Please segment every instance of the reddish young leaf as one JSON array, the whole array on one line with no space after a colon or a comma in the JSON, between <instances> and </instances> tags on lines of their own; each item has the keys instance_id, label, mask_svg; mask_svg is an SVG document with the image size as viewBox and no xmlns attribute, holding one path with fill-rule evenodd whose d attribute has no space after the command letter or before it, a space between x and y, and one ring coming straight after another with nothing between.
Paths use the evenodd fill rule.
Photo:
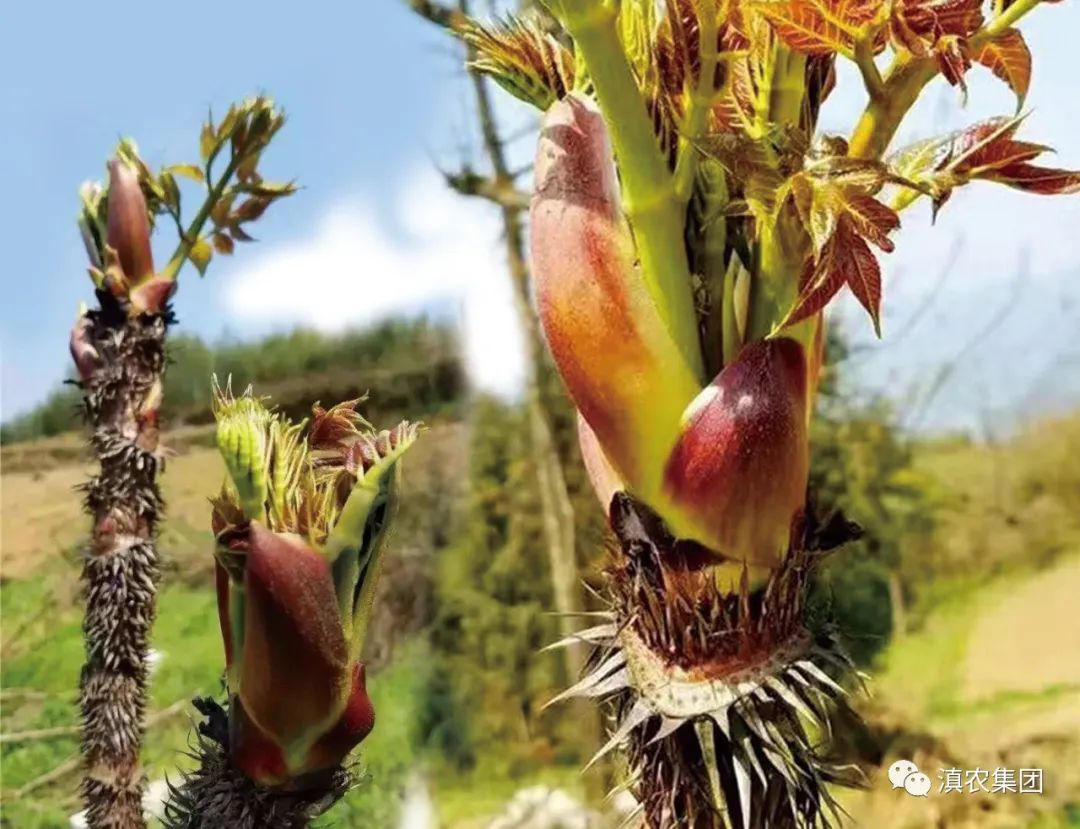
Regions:
<instances>
[{"instance_id":1,"label":"reddish young leaf","mask_svg":"<svg viewBox=\"0 0 1080 829\"><path fill-rule=\"evenodd\" d=\"M959 86L966 97L967 87L963 77L971 66L971 57L967 42L964 38L954 35L946 35L938 39L934 45L934 52L943 76L953 86Z\"/></svg>"},{"instance_id":2,"label":"reddish young leaf","mask_svg":"<svg viewBox=\"0 0 1080 829\"><path fill-rule=\"evenodd\" d=\"M853 232L849 232L847 223L842 223L838 229L839 247L842 254L838 258L845 275L845 280L856 298L870 314L877 336L881 337L880 316L880 307L882 296L882 286L880 265L864 239Z\"/></svg>"},{"instance_id":3,"label":"reddish young leaf","mask_svg":"<svg viewBox=\"0 0 1080 829\"><path fill-rule=\"evenodd\" d=\"M900 227L900 220L898 214L888 206L869 196L858 195L849 199L846 205L846 215L856 233L886 252L893 252L895 245L887 235Z\"/></svg>"},{"instance_id":4,"label":"reddish young leaf","mask_svg":"<svg viewBox=\"0 0 1080 829\"><path fill-rule=\"evenodd\" d=\"M1019 107L1024 103L1030 84L1032 67L1032 59L1030 51L1020 31L1014 28L1009 28L982 46L974 56L975 61L988 68L1008 85L1017 96Z\"/></svg>"},{"instance_id":5,"label":"reddish young leaf","mask_svg":"<svg viewBox=\"0 0 1080 829\"><path fill-rule=\"evenodd\" d=\"M884 5L880 0L825 0L824 4L830 16L844 26L857 27L873 22L881 13Z\"/></svg>"},{"instance_id":6,"label":"reddish young leaf","mask_svg":"<svg viewBox=\"0 0 1080 829\"><path fill-rule=\"evenodd\" d=\"M1071 171L1060 169L1039 167L1025 163L1016 163L998 169L983 176L986 179L999 182L1023 191L1046 195L1061 195L1080 192L1080 171Z\"/></svg>"},{"instance_id":7,"label":"reddish young leaf","mask_svg":"<svg viewBox=\"0 0 1080 829\"><path fill-rule=\"evenodd\" d=\"M894 9L893 20L907 35L904 41L914 35L932 47L939 38L950 35L969 38L984 23L980 0L899 0Z\"/></svg>"},{"instance_id":8,"label":"reddish young leaf","mask_svg":"<svg viewBox=\"0 0 1080 829\"><path fill-rule=\"evenodd\" d=\"M749 58L731 58L728 65L727 72L728 81L725 89L713 109L713 114L719 129L729 131L742 130L753 121L757 91L755 87Z\"/></svg>"},{"instance_id":9,"label":"reddish young leaf","mask_svg":"<svg viewBox=\"0 0 1080 829\"><path fill-rule=\"evenodd\" d=\"M811 256L806 263L801 277L799 295L792 309L778 327L782 329L802 321L822 310L840 290L845 281L843 272L836 264L836 246L831 240L816 261Z\"/></svg>"},{"instance_id":10,"label":"reddish young leaf","mask_svg":"<svg viewBox=\"0 0 1080 829\"><path fill-rule=\"evenodd\" d=\"M856 159L843 155L829 155L819 142L808 158L803 170L791 177L788 183L787 192L811 241L815 258L820 258L825 247L835 237L838 224L845 217L850 220L850 229L890 253L894 246L887 236L899 226L899 218L895 212L874 198L886 182L899 180L880 161ZM834 148L841 153L846 153L846 142Z\"/></svg>"},{"instance_id":11,"label":"reddish young leaf","mask_svg":"<svg viewBox=\"0 0 1080 829\"><path fill-rule=\"evenodd\" d=\"M882 289L880 266L865 239L854 230L848 216L843 216L838 223L836 232L816 262L812 259L808 260L801 280L799 298L779 328L784 328L806 319L824 308L846 283L857 299L870 314L876 332L880 337L880 308Z\"/></svg>"},{"instance_id":12,"label":"reddish young leaf","mask_svg":"<svg viewBox=\"0 0 1080 829\"><path fill-rule=\"evenodd\" d=\"M777 1L756 3L755 7L784 43L792 49L807 55L827 55L839 52L850 53L854 47L854 37L842 27L832 15L826 15L822 4L808 0Z\"/></svg>"},{"instance_id":13,"label":"reddish young leaf","mask_svg":"<svg viewBox=\"0 0 1080 829\"><path fill-rule=\"evenodd\" d=\"M945 203L954 188L975 179L996 181L1018 189L1041 194L1064 194L1076 192L1080 179L1080 172L1038 167L1028 163L1050 148L1043 145L1012 139L1023 119L1022 117L989 119L950 135L918 143L900 151L890 159L889 164L895 173L926 185L934 194L935 212Z\"/></svg>"}]
</instances>

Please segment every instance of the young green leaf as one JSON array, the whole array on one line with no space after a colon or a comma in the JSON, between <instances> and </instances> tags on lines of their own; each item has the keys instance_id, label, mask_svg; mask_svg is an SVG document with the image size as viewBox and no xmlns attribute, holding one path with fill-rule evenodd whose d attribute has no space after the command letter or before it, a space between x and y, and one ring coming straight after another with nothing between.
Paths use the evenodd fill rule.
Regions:
<instances>
[{"instance_id":1,"label":"young green leaf","mask_svg":"<svg viewBox=\"0 0 1080 829\"><path fill-rule=\"evenodd\" d=\"M179 163L164 167L163 171L175 175L179 175L198 183L205 183L205 177L202 170L195 164Z\"/></svg>"},{"instance_id":2,"label":"young green leaf","mask_svg":"<svg viewBox=\"0 0 1080 829\"><path fill-rule=\"evenodd\" d=\"M205 275L206 270L213 256L213 249L204 236L195 242L192 246L189 255L190 260L196 268L201 276Z\"/></svg>"}]
</instances>

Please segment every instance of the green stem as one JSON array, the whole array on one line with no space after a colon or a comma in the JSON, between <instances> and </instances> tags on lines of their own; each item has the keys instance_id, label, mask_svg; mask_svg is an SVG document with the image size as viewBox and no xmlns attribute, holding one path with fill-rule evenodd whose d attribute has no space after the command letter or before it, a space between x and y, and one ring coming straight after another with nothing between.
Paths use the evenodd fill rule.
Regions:
<instances>
[{"instance_id":1,"label":"green stem","mask_svg":"<svg viewBox=\"0 0 1080 829\"><path fill-rule=\"evenodd\" d=\"M872 95L853 133L850 143L850 156L862 158L879 158L885 153L901 122L926 85L938 72L937 63L931 58L917 58L905 52L897 55L885 76L880 95ZM993 39L1017 22L1039 4L1042 0L1018 0L997 16L971 38L970 49L975 54L988 41Z\"/></svg>"},{"instance_id":2,"label":"green stem","mask_svg":"<svg viewBox=\"0 0 1080 829\"><path fill-rule=\"evenodd\" d=\"M701 380L703 371L684 235L684 206L677 197L672 176L653 130L653 125L616 30L617 12L610 3L591 0L562 0L559 15L585 61L610 133L619 167L625 213L633 229L643 279L659 313L692 372Z\"/></svg>"},{"instance_id":3,"label":"green stem","mask_svg":"<svg viewBox=\"0 0 1080 829\"><path fill-rule=\"evenodd\" d=\"M182 233L176 249L169 261L158 275L170 280L175 280L188 257L214 207L221 198L233 175L243 159L234 153L220 178L208 191L207 197L185 232Z\"/></svg>"},{"instance_id":4,"label":"green stem","mask_svg":"<svg viewBox=\"0 0 1080 829\"><path fill-rule=\"evenodd\" d=\"M800 274L804 257L799 252L787 250L789 240L798 238L800 231L797 220L792 221L793 217L781 215L773 225L762 227L759 232L754 265L754 278L752 282L746 340L752 342L769 336L778 322L786 315L796 300Z\"/></svg>"},{"instance_id":5,"label":"green stem","mask_svg":"<svg viewBox=\"0 0 1080 829\"><path fill-rule=\"evenodd\" d=\"M871 97L851 137L849 152L851 156L861 158L880 158L886 150L903 118L917 99L925 85L938 73L937 65L932 58L914 58L908 52L897 56L888 72L879 95Z\"/></svg>"},{"instance_id":6,"label":"green stem","mask_svg":"<svg viewBox=\"0 0 1080 829\"><path fill-rule=\"evenodd\" d=\"M797 219L782 210L771 223L759 223L757 235L746 337L750 342L769 336L775 326L789 311L796 298L802 264L805 254L800 240L806 235ZM763 93L762 103L767 100L766 123L771 127L790 125L798 126L802 118L805 94L806 58L776 42L773 49L767 86Z\"/></svg>"},{"instance_id":7,"label":"green stem","mask_svg":"<svg viewBox=\"0 0 1080 829\"><path fill-rule=\"evenodd\" d=\"M736 307L736 285L743 267L737 255L732 255L731 259L724 275L722 290L722 360L724 365L730 363L736 356L743 343L739 328Z\"/></svg>"},{"instance_id":8,"label":"green stem","mask_svg":"<svg viewBox=\"0 0 1080 829\"><path fill-rule=\"evenodd\" d=\"M871 100L881 97L884 91L884 83L880 72L874 60L872 40L868 37L861 37L856 43L853 58L861 74L869 96Z\"/></svg>"},{"instance_id":9,"label":"green stem","mask_svg":"<svg viewBox=\"0 0 1080 829\"><path fill-rule=\"evenodd\" d=\"M798 127L802 118L805 93L806 56L778 45L776 49L776 61L770 85L769 112L769 123L780 127L788 125Z\"/></svg>"},{"instance_id":10,"label":"green stem","mask_svg":"<svg viewBox=\"0 0 1080 829\"><path fill-rule=\"evenodd\" d=\"M718 31L714 14L702 14L700 21L699 43L700 57L700 68L696 86L691 90L687 112L681 126L677 161L674 176L675 196L684 204L688 203L692 193L700 153L696 145L708 125L708 115L716 96L715 76L718 64L718 53L717 49Z\"/></svg>"},{"instance_id":11,"label":"green stem","mask_svg":"<svg viewBox=\"0 0 1080 829\"><path fill-rule=\"evenodd\" d=\"M973 51L984 44L988 40L995 38L1018 21L1039 4L1042 0L1017 0L997 16L972 38L971 44Z\"/></svg>"}]
</instances>

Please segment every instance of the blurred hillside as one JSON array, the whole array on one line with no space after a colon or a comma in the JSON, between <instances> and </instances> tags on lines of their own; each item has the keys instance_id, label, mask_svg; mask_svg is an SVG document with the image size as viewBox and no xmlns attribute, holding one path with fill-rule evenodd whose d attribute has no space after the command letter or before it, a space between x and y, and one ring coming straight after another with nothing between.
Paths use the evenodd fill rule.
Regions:
<instances>
[{"instance_id":1,"label":"blurred hillside","mask_svg":"<svg viewBox=\"0 0 1080 829\"><path fill-rule=\"evenodd\" d=\"M289 415L304 416L313 401L347 399L369 393L368 417L375 420L403 416L406 411L413 417L441 410L461 397L464 387L457 335L451 325L423 320L390 320L369 328L331 336L302 328L249 342L226 341L209 345L190 335L172 336L168 342L167 392L161 414L172 427L212 422L210 376L217 375L223 383L229 376L237 389L255 383L260 394L271 396ZM78 429L79 392L67 384L53 392L42 404L19 416L5 420L0 430L0 442L6 445L65 433Z\"/></svg>"},{"instance_id":2,"label":"blurred hillside","mask_svg":"<svg viewBox=\"0 0 1080 829\"><path fill-rule=\"evenodd\" d=\"M239 344L177 352L169 393L175 400L167 443L175 452L162 481L169 508L161 542L165 572L154 645L161 655L154 674L146 763L153 780L184 764L190 695L220 693L221 652L213 596L206 498L223 476L206 420L206 377L212 366L277 397L290 411L360 393L371 383L370 418L382 425L405 411L431 425L406 465L403 509L377 608L368 654L379 725L359 754L366 779L332 815L333 826L394 827L405 796L414 797L418 778L444 829L484 829L522 789L546 783L602 812L612 768L578 772L596 746L595 723L579 710L542 707L567 681L561 661L539 650L557 636L525 416L518 408L481 395L466 402L450 333L426 323L395 328L381 357L366 333L333 340L295 333L253 346ZM1047 771L1044 797L905 797L877 777L868 792L842 795L858 826L886 829L997 827L1004 829L1062 829L1080 824L1080 626L1075 625L1080 576L1080 466L1080 413L1035 425L1002 444L912 437L897 426L899 414L883 403L857 404L832 381L824 385L812 470L821 510L840 508L866 528L866 536L825 563L815 587L815 614L838 627L854 656L872 673L871 697L855 697L869 725L834 745L836 751L880 769L902 756L927 769L1036 765ZM73 488L86 473L77 433L4 445L0 496L3 638L0 644L1 826L61 828L77 806L74 690L82 660L77 547L86 527ZM581 473L569 408L550 375L544 389L574 505L582 579L600 586L606 541L596 502ZM412 373L445 360L445 384ZM349 347L348 361L326 355Z\"/></svg>"}]
</instances>

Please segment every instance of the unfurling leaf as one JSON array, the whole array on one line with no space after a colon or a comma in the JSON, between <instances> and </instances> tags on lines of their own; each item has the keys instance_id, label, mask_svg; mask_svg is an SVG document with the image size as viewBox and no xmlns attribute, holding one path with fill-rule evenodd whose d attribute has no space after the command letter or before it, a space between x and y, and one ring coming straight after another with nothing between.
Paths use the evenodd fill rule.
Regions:
<instances>
[{"instance_id":1,"label":"unfurling leaf","mask_svg":"<svg viewBox=\"0 0 1080 829\"><path fill-rule=\"evenodd\" d=\"M971 65L971 55L966 39L955 35L946 35L938 39L934 46L934 53L943 76L951 85L960 87L966 98L967 88L964 78Z\"/></svg>"},{"instance_id":2,"label":"unfurling leaf","mask_svg":"<svg viewBox=\"0 0 1080 829\"><path fill-rule=\"evenodd\" d=\"M212 239L213 247L216 252L223 255L231 255L234 251L235 244L233 240L227 235L223 233L214 233Z\"/></svg>"},{"instance_id":3,"label":"unfurling leaf","mask_svg":"<svg viewBox=\"0 0 1080 829\"><path fill-rule=\"evenodd\" d=\"M658 10L655 3L647 2L623 2L618 6L618 29L621 42L630 63L639 77L644 77L652 64L652 49L658 22Z\"/></svg>"},{"instance_id":4,"label":"unfurling leaf","mask_svg":"<svg viewBox=\"0 0 1080 829\"><path fill-rule=\"evenodd\" d=\"M783 176L777 169L764 142L751 139L740 131L718 132L701 141L697 147L703 155L716 162L728 173L730 181L741 183L743 196L751 213L761 221L768 221L774 218L777 194L784 182Z\"/></svg>"},{"instance_id":5,"label":"unfurling leaf","mask_svg":"<svg viewBox=\"0 0 1080 829\"><path fill-rule=\"evenodd\" d=\"M917 55L923 56L933 50L938 40L943 37L969 38L983 25L982 0L897 0L889 26L895 44Z\"/></svg>"},{"instance_id":6,"label":"unfurling leaf","mask_svg":"<svg viewBox=\"0 0 1080 829\"><path fill-rule=\"evenodd\" d=\"M193 164L180 163L167 166L163 171L174 175L180 175L192 181L199 183L205 183L205 177L203 172L197 165Z\"/></svg>"},{"instance_id":7,"label":"unfurling leaf","mask_svg":"<svg viewBox=\"0 0 1080 829\"><path fill-rule=\"evenodd\" d=\"M848 228L887 252L891 252L894 246L888 235L899 227L899 219L895 211L873 198L887 182L905 182L889 171L882 162L848 157L846 143L841 142L833 148L820 141L808 159L803 170L792 176L787 185L787 192L805 229L811 240L815 258L821 258L827 245L834 241L840 221L845 218L851 223Z\"/></svg>"},{"instance_id":8,"label":"unfurling leaf","mask_svg":"<svg viewBox=\"0 0 1080 829\"><path fill-rule=\"evenodd\" d=\"M1008 85L1017 96L1018 108L1023 105L1030 85L1032 66L1031 53L1020 31L1014 28L1009 28L996 37L986 42L973 57L976 62L988 68Z\"/></svg>"},{"instance_id":9,"label":"unfurling leaf","mask_svg":"<svg viewBox=\"0 0 1080 829\"><path fill-rule=\"evenodd\" d=\"M213 205L210 213L210 217L216 227L220 227L224 226L228 223L229 218L236 195L236 190L228 189Z\"/></svg>"},{"instance_id":10,"label":"unfurling leaf","mask_svg":"<svg viewBox=\"0 0 1080 829\"><path fill-rule=\"evenodd\" d=\"M204 122L200 135L200 154L201 158L204 163L208 162L218 145L216 139L212 121Z\"/></svg>"},{"instance_id":11,"label":"unfurling leaf","mask_svg":"<svg viewBox=\"0 0 1080 829\"><path fill-rule=\"evenodd\" d=\"M232 220L240 222L247 222L256 220L260 218L270 204L270 199L262 197L252 197L241 203L232 213Z\"/></svg>"},{"instance_id":12,"label":"unfurling leaf","mask_svg":"<svg viewBox=\"0 0 1080 829\"><path fill-rule=\"evenodd\" d=\"M1035 166L1029 162L1050 149L1043 145L1013 139L1024 117L990 119L945 136L926 140L902 149L888 160L889 167L899 175L913 179L933 192L935 213L947 201L955 187L976 179L996 181L1018 189L1043 194L1065 194L1080 191L1080 172Z\"/></svg>"},{"instance_id":13,"label":"unfurling leaf","mask_svg":"<svg viewBox=\"0 0 1080 829\"><path fill-rule=\"evenodd\" d=\"M190 261L196 268L201 276L204 275L213 255L213 250L210 244L205 237L201 237L191 247L189 254Z\"/></svg>"},{"instance_id":14,"label":"unfurling leaf","mask_svg":"<svg viewBox=\"0 0 1080 829\"><path fill-rule=\"evenodd\" d=\"M504 22L489 27L470 20L461 27L458 34L474 51L472 66L477 70L488 75L512 95L545 111L556 101L561 99L574 88L575 72L575 61L573 53L548 32L535 19L511 16Z\"/></svg>"},{"instance_id":15,"label":"unfurling leaf","mask_svg":"<svg viewBox=\"0 0 1080 829\"><path fill-rule=\"evenodd\" d=\"M178 186L173 175L167 171L163 171L158 177L157 180L162 196L162 200L171 212L178 213L180 208L180 202L181 198Z\"/></svg>"},{"instance_id":16,"label":"unfurling leaf","mask_svg":"<svg viewBox=\"0 0 1080 829\"><path fill-rule=\"evenodd\" d=\"M271 199L291 195L299 189L297 185L294 181L286 182L268 182L260 180L256 183L247 184L242 186L242 191L253 196L257 196Z\"/></svg>"}]
</instances>

